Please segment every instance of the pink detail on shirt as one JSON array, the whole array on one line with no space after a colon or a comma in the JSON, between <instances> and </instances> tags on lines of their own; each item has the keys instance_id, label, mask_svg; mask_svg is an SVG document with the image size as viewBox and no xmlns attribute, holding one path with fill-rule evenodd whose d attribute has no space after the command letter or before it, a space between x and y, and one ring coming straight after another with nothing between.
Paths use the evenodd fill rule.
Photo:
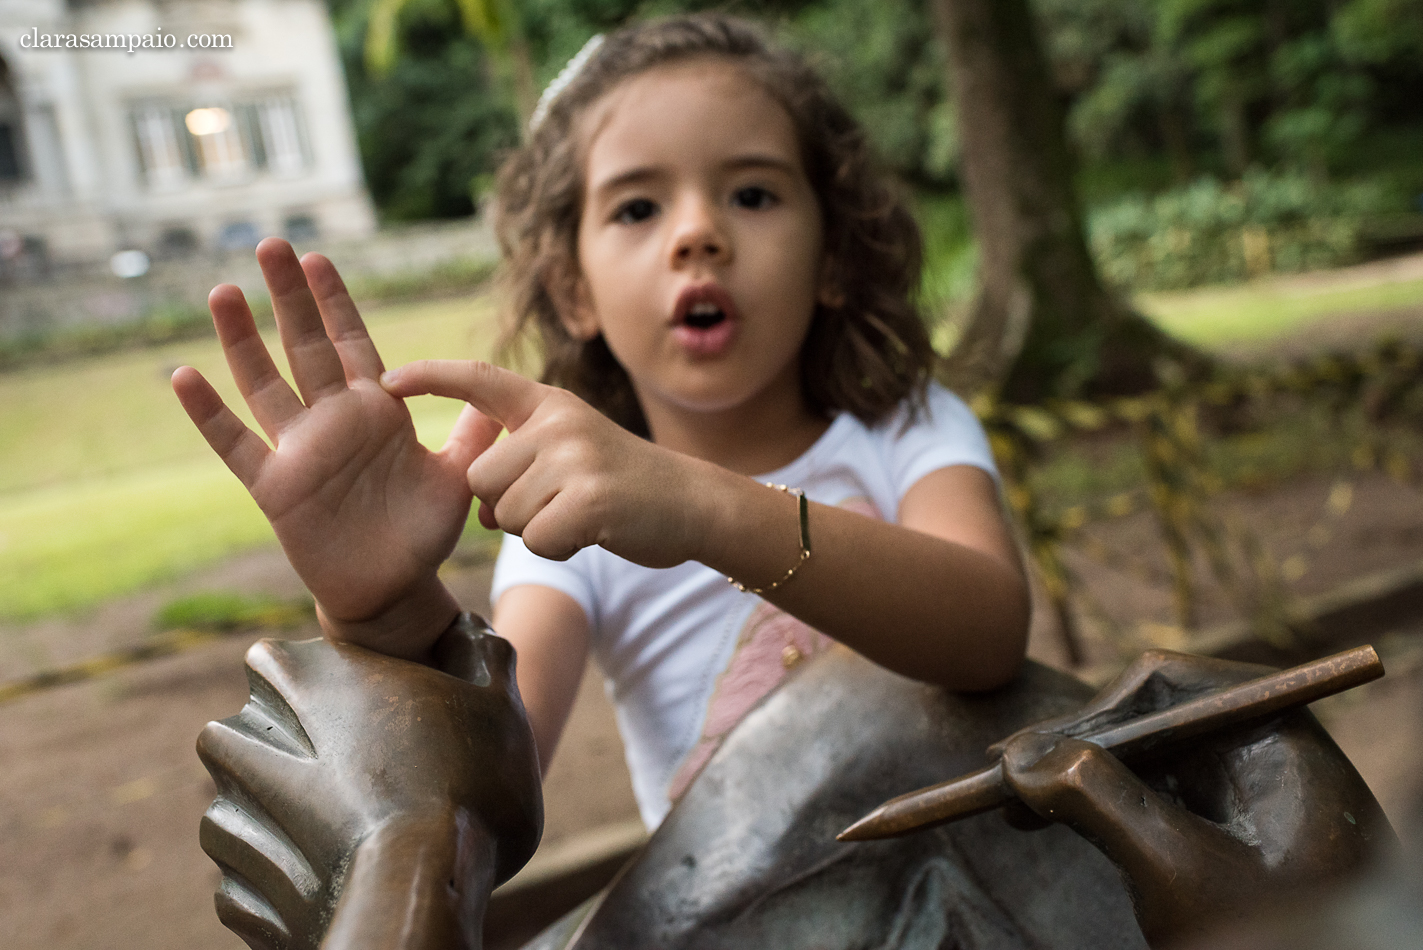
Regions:
<instances>
[{"instance_id":1,"label":"pink detail on shirt","mask_svg":"<svg viewBox=\"0 0 1423 950\"><path fill-rule=\"evenodd\" d=\"M803 661L828 649L835 641L764 600L752 612L743 627L727 668L720 674L708 705L702 736L684 758L669 786L669 799L677 800L700 772L730 731L757 705L780 685ZM857 496L845 500L838 507L882 520L882 516L868 498Z\"/></svg>"}]
</instances>

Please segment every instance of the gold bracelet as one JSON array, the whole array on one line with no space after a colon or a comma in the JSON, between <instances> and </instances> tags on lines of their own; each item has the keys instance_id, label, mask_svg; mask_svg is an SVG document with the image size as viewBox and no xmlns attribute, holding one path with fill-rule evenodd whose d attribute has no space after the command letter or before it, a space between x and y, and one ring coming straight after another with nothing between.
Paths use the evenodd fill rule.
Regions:
<instances>
[{"instance_id":1,"label":"gold bracelet","mask_svg":"<svg viewBox=\"0 0 1423 950\"><path fill-rule=\"evenodd\" d=\"M811 555L808 525L808 503L804 490L800 488L792 488L783 484L766 483L767 487L795 496L798 500L799 522L799 537L801 550L799 559L782 577L767 586L759 588L751 588L728 576L728 582L742 592L759 595L772 591L784 584L793 576Z\"/></svg>"}]
</instances>

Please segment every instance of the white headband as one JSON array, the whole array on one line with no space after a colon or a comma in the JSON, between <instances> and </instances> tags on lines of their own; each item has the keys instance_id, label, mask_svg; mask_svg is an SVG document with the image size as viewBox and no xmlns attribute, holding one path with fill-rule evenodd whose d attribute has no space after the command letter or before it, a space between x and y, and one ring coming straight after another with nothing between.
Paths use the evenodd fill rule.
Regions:
<instances>
[{"instance_id":1,"label":"white headband","mask_svg":"<svg viewBox=\"0 0 1423 950\"><path fill-rule=\"evenodd\" d=\"M594 34L542 92L527 126L531 134L542 124L553 101L578 75L604 42L604 34Z\"/></svg>"}]
</instances>

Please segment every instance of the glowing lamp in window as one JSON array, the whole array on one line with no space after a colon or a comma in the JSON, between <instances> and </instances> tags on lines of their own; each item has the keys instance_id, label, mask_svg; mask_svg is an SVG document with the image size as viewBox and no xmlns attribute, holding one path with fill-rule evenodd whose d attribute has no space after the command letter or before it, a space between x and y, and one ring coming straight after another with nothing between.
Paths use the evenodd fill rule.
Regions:
<instances>
[{"instance_id":1,"label":"glowing lamp in window","mask_svg":"<svg viewBox=\"0 0 1423 950\"><path fill-rule=\"evenodd\" d=\"M192 109L185 117L185 124L190 133L199 137L218 134L227 131L232 125L232 119L230 113L225 109L218 106Z\"/></svg>"},{"instance_id":2,"label":"glowing lamp in window","mask_svg":"<svg viewBox=\"0 0 1423 950\"><path fill-rule=\"evenodd\" d=\"M223 107L205 107L193 109L187 113L184 120L186 127L195 139L204 173L211 179L240 179L248 170L248 158L241 135L231 113Z\"/></svg>"}]
</instances>

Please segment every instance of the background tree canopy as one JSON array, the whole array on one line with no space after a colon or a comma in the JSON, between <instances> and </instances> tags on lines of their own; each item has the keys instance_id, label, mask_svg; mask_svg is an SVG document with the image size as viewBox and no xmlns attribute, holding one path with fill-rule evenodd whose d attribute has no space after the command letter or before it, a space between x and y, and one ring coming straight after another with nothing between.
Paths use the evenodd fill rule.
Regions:
<instances>
[{"instance_id":1,"label":"background tree canopy","mask_svg":"<svg viewBox=\"0 0 1423 950\"><path fill-rule=\"evenodd\" d=\"M1423 244L1423 0L1004 0L996 6L983 0L517 0L331 0L350 83L368 184L386 221L465 216L475 211L503 151L516 143L532 98L591 36L636 17L713 8L754 16L812 61L866 126L890 168L913 190L928 239L924 299L942 349L964 341L956 356L1023 335L1004 330L1006 300L1031 288L1026 348L1007 388L1023 398L1118 390L1103 374L1143 386L1154 354L1170 344L1119 301L1118 291L1176 288L1341 264L1386 247ZM998 92L955 101L950 82L968 89L995 73ZM1071 223L1056 258L1041 241L1055 219ZM1014 112L1018 130L994 146L983 132ZM1017 352L1002 351L973 378L998 379ZM966 205L993 230L990 243L973 240ZM1027 177L1039 182L1014 198Z\"/></svg>"},{"instance_id":2,"label":"background tree canopy","mask_svg":"<svg viewBox=\"0 0 1423 950\"><path fill-rule=\"evenodd\" d=\"M1364 176L1380 180L1407 201L1423 186L1423 0L1033 0L1081 166L1081 187L1090 206L1133 192L1155 193L1206 175L1233 180L1251 166L1298 171L1316 180ZM376 0L330 0L348 75L368 181L383 215L391 221L468 215L500 152L518 139L517 96L507 69L493 65L480 40L464 30L460 0L407 0L395 25L396 55L388 73L376 76L363 55ZM805 51L866 125L891 167L919 190L953 193L958 136L927 0L745 0L733 4L675 0L524 0L515 4L537 89L542 87L594 32L610 30L631 17L716 7L754 16L770 23L784 41Z\"/></svg>"}]
</instances>

